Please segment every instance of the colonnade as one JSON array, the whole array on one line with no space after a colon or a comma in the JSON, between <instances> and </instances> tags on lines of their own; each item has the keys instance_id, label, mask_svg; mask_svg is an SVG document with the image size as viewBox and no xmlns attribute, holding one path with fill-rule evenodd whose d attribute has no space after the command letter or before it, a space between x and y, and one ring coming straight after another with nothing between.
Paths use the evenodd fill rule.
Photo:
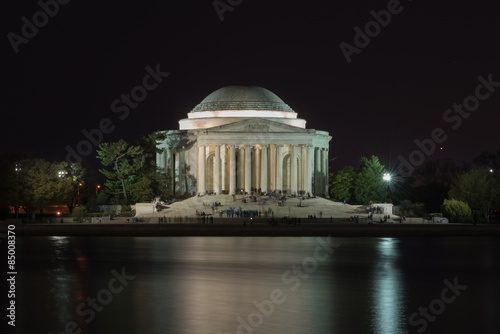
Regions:
<instances>
[{"instance_id":1,"label":"colonnade","mask_svg":"<svg viewBox=\"0 0 500 334\"><path fill-rule=\"evenodd\" d=\"M219 194L223 193L228 194L259 192L264 193L274 191L289 194L313 194L327 196L328 192L328 149L306 145L275 144L265 145L259 144L251 145L203 144L198 146L197 171L191 171L196 173L198 194L214 193Z\"/></svg>"}]
</instances>

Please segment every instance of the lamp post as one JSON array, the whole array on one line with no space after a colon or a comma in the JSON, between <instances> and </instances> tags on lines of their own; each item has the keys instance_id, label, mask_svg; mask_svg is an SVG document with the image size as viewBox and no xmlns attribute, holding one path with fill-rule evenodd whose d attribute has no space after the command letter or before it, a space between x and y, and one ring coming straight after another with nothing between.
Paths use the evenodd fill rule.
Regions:
<instances>
[{"instance_id":1,"label":"lamp post","mask_svg":"<svg viewBox=\"0 0 500 334\"><path fill-rule=\"evenodd\" d=\"M78 183L77 194L77 203L79 206L80 202L79 194L80 190L79 191L80 187L81 185L82 187L82 183Z\"/></svg>"},{"instance_id":2,"label":"lamp post","mask_svg":"<svg viewBox=\"0 0 500 334\"><path fill-rule=\"evenodd\" d=\"M20 163L15 163L16 181L16 201L15 214L16 220L18 217L18 213L19 209L18 200L19 184L18 177L20 170L21 172L21 167Z\"/></svg>"},{"instance_id":3,"label":"lamp post","mask_svg":"<svg viewBox=\"0 0 500 334\"><path fill-rule=\"evenodd\" d=\"M99 185L97 185L96 188L96 197L98 193L98 188L99 190L101 186Z\"/></svg>"}]
</instances>

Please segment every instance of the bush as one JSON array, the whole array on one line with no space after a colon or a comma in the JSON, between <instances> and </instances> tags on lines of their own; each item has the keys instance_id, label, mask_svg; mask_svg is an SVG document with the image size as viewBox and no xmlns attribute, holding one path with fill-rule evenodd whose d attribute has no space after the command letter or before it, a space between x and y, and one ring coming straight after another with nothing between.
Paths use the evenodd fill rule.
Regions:
<instances>
[{"instance_id":1,"label":"bush","mask_svg":"<svg viewBox=\"0 0 500 334\"><path fill-rule=\"evenodd\" d=\"M76 207L73 209L72 216L77 223L82 223L88 220L88 213L86 208L81 206L77 207Z\"/></svg>"},{"instance_id":2,"label":"bush","mask_svg":"<svg viewBox=\"0 0 500 334\"><path fill-rule=\"evenodd\" d=\"M441 211L443 212L444 216L449 217L450 221L459 223L462 222L468 222L472 221L472 214L471 210L469 206L466 202L460 201L453 199L445 199L441 207Z\"/></svg>"},{"instance_id":3,"label":"bush","mask_svg":"<svg viewBox=\"0 0 500 334\"><path fill-rule=\"evenodd\" d=\"M100 206L108 204L109 199L109 195L102 191L97 196L93 196L88 199L85 205L88 209L89 212L99 212L100 210Z\"/></svg>"}]
</instances>

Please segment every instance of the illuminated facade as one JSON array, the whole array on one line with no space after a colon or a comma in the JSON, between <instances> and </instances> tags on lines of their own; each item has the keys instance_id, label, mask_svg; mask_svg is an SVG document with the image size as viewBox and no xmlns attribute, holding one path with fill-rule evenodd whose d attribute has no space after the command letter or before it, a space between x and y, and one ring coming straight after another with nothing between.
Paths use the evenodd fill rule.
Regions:
<instances>
[{"instance_id":1,"label":"illuminated facade","mask_svg":"<svg viewBox=\"0 0 500 334\"><path fill-rule=\"evenodd\" d=\"M157 155L157 166L170 176L170 190L173 194L180 195L188 193L203 195L207 193L224 194L249 193L253 192L265 193L273 191L289 194L308 194L328 197L328 151L331 138L327 132L305 128L306 121L298 118L296 113L275 94L263 88L254 86L228 86L217 90L209 95L188 114L188 118L179 121L179 130L167 130L167 139L158 146L163 151Z\"/></svg>"}]
</instances>

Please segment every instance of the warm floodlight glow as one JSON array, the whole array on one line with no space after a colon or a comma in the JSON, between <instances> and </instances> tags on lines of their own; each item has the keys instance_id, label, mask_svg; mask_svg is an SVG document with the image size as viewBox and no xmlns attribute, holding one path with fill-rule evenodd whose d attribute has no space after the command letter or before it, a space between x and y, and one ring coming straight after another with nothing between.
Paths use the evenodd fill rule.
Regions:
<instances>
[{"instance_id":1,"label":"warm floodlight glow","mask_svg":"<svg viewBox=\"0 0 500 334\"><path fill-rule=\"evenodd\" d=\"M391 175L388 173L384 173L383 178L384 181L390 181L391 179Z\"/></svg>"}]
</instances>

